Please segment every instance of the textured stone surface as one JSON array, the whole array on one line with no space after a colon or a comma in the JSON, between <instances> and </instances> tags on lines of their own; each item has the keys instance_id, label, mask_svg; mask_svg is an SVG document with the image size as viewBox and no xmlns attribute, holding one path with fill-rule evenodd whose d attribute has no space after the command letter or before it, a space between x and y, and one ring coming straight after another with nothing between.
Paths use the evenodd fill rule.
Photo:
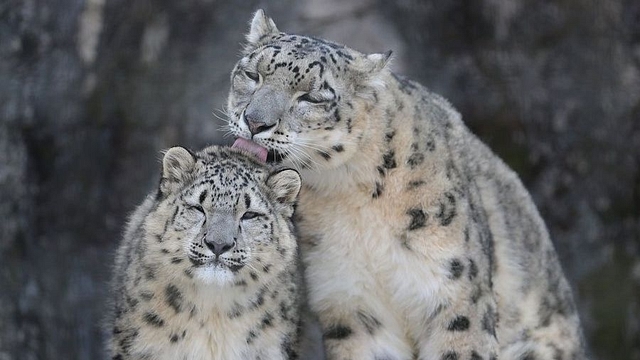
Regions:
<instances>
[{"instance_id":1,"label":"textured stone surface","mask_svg":"<svg viewBox=\"0 0 640 360\"><path fill-rule=\"evenodd\" d=\"M0 217L0 359L102 359L99 324L104 312L103 300L114 250L126 215L157 182L159 151L180 143L194 148L225 141L219 129L230 77L252 10L263 6L281 29L326 37L365 51L395 50L394 69L416 79L454 102L471 128L493 147L522 177L547 222L566 271L574 287L590 344L599 359L640 359L640 75L640 3L630 0L614 0L597 2L516 0L440 1L306 0L302 1L144 0L6 0L0 4Z\"/></svg>"}]
</instances>

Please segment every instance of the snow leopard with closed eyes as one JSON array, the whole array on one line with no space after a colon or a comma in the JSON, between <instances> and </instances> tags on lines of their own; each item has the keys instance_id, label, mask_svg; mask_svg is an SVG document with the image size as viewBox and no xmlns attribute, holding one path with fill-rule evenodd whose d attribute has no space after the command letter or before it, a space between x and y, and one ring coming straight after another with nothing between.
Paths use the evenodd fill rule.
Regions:
<instances>
[{"instance_id":1,"label":"snow leopard with closed eyes","mask_svg":"<svg viewBox=\"0 0 640 360\"><path fill-rule=\"evenodd\" d=\"M117 254L113 280L113 305L108 325L110 336L108 349L112 360L138 359L197 360L297 359L298 355L300 287L297 250L291 219L300 184L299 173L290 169L273 170L252 155L242 150L213 146L194 154L182 147L171 148L164 156L161 182L157 192L148 196L132 215Z\"/></svg>"},{"instance_id":2,"label":"snow leopard with closed eyes","mask_svg":"<svg viewBox=\"0 0 640 360\"><path fill-rule=\"evenodd\" d=\"M326 40L280 32L273 21L260 11L254 15L244 51L231 76L231 89L228 102L229 129L253 151L269 161L298 169L303 181L296 216L310 307L319 317L328 359L359 360L389 359L400 360L562 360L586 358L580 325L573 297L546 228L534 204L518 177L464 126L460 116L447 101L418 84L388 70L389 53L367 55Z\"/></svg>"}]
</instances>

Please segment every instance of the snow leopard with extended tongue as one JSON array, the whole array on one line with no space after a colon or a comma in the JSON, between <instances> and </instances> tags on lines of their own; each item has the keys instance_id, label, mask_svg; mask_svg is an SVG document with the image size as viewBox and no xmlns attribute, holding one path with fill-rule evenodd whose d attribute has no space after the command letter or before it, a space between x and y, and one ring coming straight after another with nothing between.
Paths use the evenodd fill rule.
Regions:
<instances>
[{"instance_id":1,"label":"snow leopard with extended tongue","mask_svg":"<svg viewBox=\"0 0 640 360\"><path fill-rule=\"evenodd\" d=\"M319 316L328 359L513 360L560 360L585 358L581 329L571 293L546 228L531 199L516 175L465 127L459 114L444 100L417 83L390 72L386 67L390 54L366 55L326 40L280 32L273 21L260 10L254 15L244 51L231 76L232 84L228 102L229 128L240 140L239 145L257 149L271 161L299 169L303 182L296 218L311 309Z\"/></svg>"}]
</instances>

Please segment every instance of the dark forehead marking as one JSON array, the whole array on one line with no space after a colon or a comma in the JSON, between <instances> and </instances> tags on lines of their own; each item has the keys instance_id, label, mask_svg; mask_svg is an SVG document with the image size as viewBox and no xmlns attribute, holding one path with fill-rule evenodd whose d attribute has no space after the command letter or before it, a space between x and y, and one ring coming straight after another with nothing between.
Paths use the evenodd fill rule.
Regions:
<instances>
[{"instance_id":1,"label":"dark forehead marking","mask_svg":"<svg viewBox=\"0 0 640 360\"><path fill-rule=\"evenodd\" d=\"M308 37L308 39L315 41L315 42L329 47L335 50L345 49L346 47L343 45L339 44L319 38L313 37Z\"/></svg>"},{"instance_id":2,"label":"dark forehead marking","mask_svg":"<svg viewBox=\"0 0 640 360\"><path fill-rule=\"evenodd\" d=\"M221 179L233 179L235 178L247 180L255 180L264 173L264 170L259 168L248 162L241 159L212 159L213 161L206 162L204 165L204 170L202 176L207 178L214 177Z\"/></svg>"},{"instance_id":3,"label":"dark forehead marking","mask_svg":"<svg viewBox=\"0 0 640 360\"><path fill-rule=\"evenodd\" d=\"M333 64L337 65L337 58L340 58L349 63L355 59L352 54L352 50L343 45L331 42L320 38L282 34L282 36L273 37L272 42L266 45L258 51L263 51L268 48L276 47L280 43L286 43L293 44L292 49L285 55L292 56L297 59L301 59L306 57L311 54L318 56L322 59L322 63L329 64L325 55L329 56ZM280 46L273 55L279 54L282 49Z\"/></svg>"},{"instance_id":4,"label":"dark forehead marking","mask_svg":"<svg viewBox=\"0 0 640 360\"><path fill-rule=\"evenodd\" d=\"M247 209L251 206L265 206L270 207L271 200L266 192L261 189L261 178L255 176L255 171L263 172L263 169L249 168L238 168L231 165L228 169L241 170L238 172L220 172L214 175L208 175L201 173L196 179L194 185L185 192L191 196L194 194L199 197L202 196L200 185L206 187L205 191L211 200L213 206L236 207L243 201ZM223 165L223 169L228 168Z\"/></svg>"},{"instance_id":5,"label":"dark forehead marking","mask_svg":"<svg viewBox=\"0 0 640 360\"><path fill-rule=\"evenodd\" d=\"M336 53L338 56L343 58L349 62L354 59L353 56L352 56L349 54L340 50L337 50Z\"/></svg>"},{"instance_id":6,"label":"dark forehead marking","mask_svg":"<svg viewBox=\"0 0 640 360\"><path fill-rule=\"evenodd\" d=\"M267 172L266 165L253 158L252 156L231 148L212 146L201 151L196 154L197 162L199 170L195 173L191 185L186 188L186 193L197 196L201 202L212 193L219 197L226 194L238 193L240 189L249 187L253 188L261 182ZM196 190L196 187L204 185L206 190L201 189Z\"/></svg>"}]
</instances>

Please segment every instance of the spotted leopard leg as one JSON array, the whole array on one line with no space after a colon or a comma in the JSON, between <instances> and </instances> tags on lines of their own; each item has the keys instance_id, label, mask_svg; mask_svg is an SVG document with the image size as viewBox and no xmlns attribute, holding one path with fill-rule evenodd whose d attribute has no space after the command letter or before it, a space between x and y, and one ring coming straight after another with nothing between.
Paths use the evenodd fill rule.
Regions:
<instances>
[{"instance_id":1,"label":"spotted leopard leg","mask_svg":"<svg viewBox=\"0 0 640 360\"><path fill-rule=\"evenodd\" d=\"M320 312L320 320L323 330L323 340L328 360L345 360L349 359L376 360L388 359L401 360L413 360L412 350L398 334L402 334L400 324L392 318L383 316L383 312L378 312L368 307L345 311L345 309L327 311L325 316Z\"/></svg>"},{"instance_id":2,"label":"spotted leopard leg","mask_svg":"<svg viewBox=\"0 0 640 360\"><path fill-rule=\"evenodd\" d=\"M454 296L452 302L441 306L432 314L424 331L419 337L418 343L419 353L418 360L496 360L498 356L498 344L496 334L496 327L497 315L495 302L491 295L478 298L464 294L468 296Z\"/></svg>"}]
</instances>

